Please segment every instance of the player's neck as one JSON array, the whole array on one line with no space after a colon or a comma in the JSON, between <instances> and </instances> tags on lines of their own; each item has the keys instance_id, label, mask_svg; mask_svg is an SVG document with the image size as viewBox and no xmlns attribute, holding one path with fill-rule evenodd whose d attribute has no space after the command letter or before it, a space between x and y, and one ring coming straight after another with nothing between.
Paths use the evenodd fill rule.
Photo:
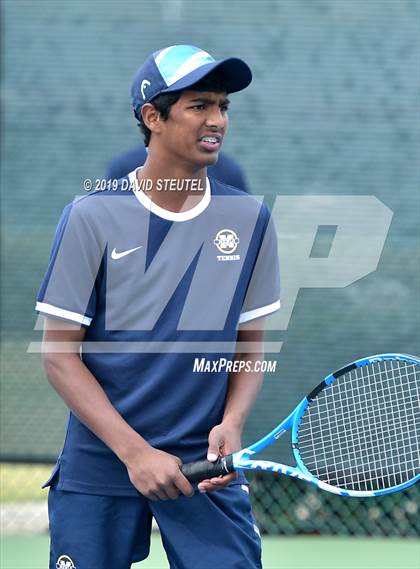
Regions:
<instances>
[{"instance_id":1,"label":"player's neck","mask_svg":"<svg viewBox=\"0 0 420 569\"><path fill-rule=\"evenodd\" d=\"M143 167L137 171L137 178L140 189L146 190L147 197L160 207L169 211L175 212L186 211L193 208L203 199L206 188L207 178L207 168L193 168L190 164L176 163L171 163L167 160L157 159L149 155Z\"/></svg>"}]
</instances>

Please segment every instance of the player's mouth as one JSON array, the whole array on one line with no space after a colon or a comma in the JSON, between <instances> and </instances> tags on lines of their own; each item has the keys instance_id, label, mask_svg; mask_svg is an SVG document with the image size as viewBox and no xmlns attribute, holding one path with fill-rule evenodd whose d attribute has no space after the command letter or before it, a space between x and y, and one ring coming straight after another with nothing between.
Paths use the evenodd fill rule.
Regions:
<instances>
[{"instance_id":1,"label":"player's mouth","mask_svg":"<svg viewBox=\"0 0 420 569\"><path fill-rule=\"evenodd\" d=\"M199 142L200 147L209 152L219 151L222 143L222 136L218 134L213 134L211 135L206 135L201 137L198 142Z\"/></svg>"}]
</instances>

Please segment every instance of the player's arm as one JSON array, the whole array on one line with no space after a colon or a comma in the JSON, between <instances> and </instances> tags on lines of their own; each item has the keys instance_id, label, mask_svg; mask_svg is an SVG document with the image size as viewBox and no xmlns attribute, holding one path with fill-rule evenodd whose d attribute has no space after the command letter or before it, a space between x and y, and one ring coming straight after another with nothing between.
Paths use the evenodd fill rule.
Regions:
<instances>
[{"instance_id":1,"label":"player's arm","mask_svg":"<svg viewBox=\"0 0 420 569\"><path fill-rule=\"evenodd\" d=\"M132 483L140 493L153 500L175 499L181 493L188 496L194 493L188 481L184 478L179 469L180 459L150 446L123 418L114 407L99 383L80 359L80 347L86 330L72 324L57 323L54 319L46 318L43 343L43 363L49 381L75 415L113 451L126 466Z\"/></svg>"},{"instance_id":2,"label":"player's arm","mask_svg":"<svg viewBox=\"0 0 420 569\"><path fill-rule=\"evenodd\" d=\"M229 383L223 419L221 423L213 428L209 435L208 460L214 461L220 456L225 456L241 449L241 436L245 422L260 390L263 382L263 373L259 371L254 371L255 363L263 358L263 341L264 333L262 320L260 319L241 325L238 334L238 343L252 345L252 350L239 350L235 355L234 359L249 363L251 371L243 370L229 373ZM222 488L234 480L237 474L233 473L222 477L203 481L197 486L200 491L205 492Z\"/></svg>"}]
</instances>

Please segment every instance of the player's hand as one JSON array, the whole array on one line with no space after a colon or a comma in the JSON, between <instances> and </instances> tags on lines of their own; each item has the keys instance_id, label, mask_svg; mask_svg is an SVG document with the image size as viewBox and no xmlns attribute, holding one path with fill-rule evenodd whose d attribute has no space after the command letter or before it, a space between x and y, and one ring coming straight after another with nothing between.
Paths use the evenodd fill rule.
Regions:
<instances>
[{"instance_id":1,"label":"player's hand","mask_svg":"<svg viewBox=\"0 0 420 569\"><path fill-rule=\"evenodd\" d=\"M209 442L207 457L208 460L214 462L220 457L228 455L241 449L241 431L233 425L224 422L215 426L210 432L208 440ZM201 481L198 485L198 491L203 492L218 490L223 488L236 479L237 473L231 473L226 475Z\"/></svg>"},{"instance_id":2,"label":"player's hand","mask_svg":"<svg viewBox=\"0 0 420 569\"><path fill-rule=\"evenodd\" d=\"M181 494L191 497L194 493L192 486L183 475L179 467L182 462L179 458L175 456L149 446L142 450L126 465L131 482L142 495L153 501L175 499Z\"/></svg>"}]
</instances>

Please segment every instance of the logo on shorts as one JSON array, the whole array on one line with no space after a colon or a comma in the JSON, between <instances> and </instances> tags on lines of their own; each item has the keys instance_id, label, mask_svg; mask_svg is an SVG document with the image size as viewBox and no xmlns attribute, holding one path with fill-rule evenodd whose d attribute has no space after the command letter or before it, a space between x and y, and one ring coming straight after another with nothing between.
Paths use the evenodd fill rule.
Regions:
<instances>
[{"instance_id":1,"label":"logo on shorts","mask_svg":"<svg viewBox=\"0 0 420 569\"><path fill-rule=\"evenodd\" d=\"M218 232L214 240L214 244L217 248L224 255L218 255L217 258L220 261L233 261L241 259L239 255L233 255L237 248L240 241L237 235L233 230L229 229L223 229Z\"/></svg>"},{"instance_id":2,"label":"logo on shorts","mask_svg":"<svg viewBox=\"0 0 420 569\"><path fill-rule=\"evenodd\" d=\"M58 559L56 563L56 569L76 569L76 567L74 563L70 557L66 555L61 555Z\"/></svg>"}]
</instances>

